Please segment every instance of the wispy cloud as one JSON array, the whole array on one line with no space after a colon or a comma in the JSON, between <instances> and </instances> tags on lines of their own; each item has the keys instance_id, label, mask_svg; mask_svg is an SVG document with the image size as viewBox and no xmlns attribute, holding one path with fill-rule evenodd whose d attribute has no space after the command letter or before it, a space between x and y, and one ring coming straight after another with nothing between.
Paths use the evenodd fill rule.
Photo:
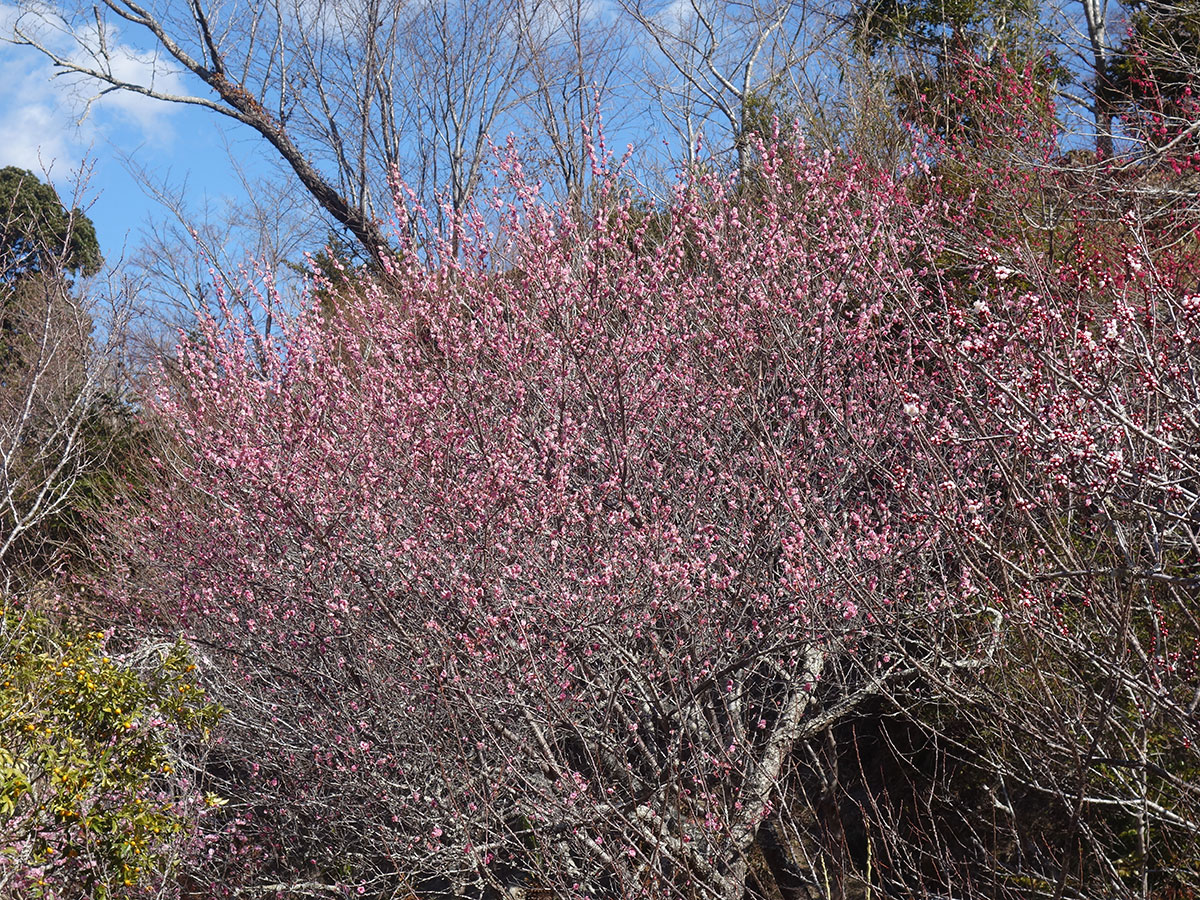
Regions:
<instances>
[{"instance_id":1,"label":"wispy cloud","mask_svg":"<svg viewBox=\"0 0 1200 900\"><path fill-rule=\"evenodd\" d=\"M116 90L96 100L101 86L95 81L71 74L57 74L50 62L35 49L4 42L0 44L0 82L5 87L0 96L0 165L16 165L36 170L52 166L75 166L102 143L125 147L146 143L166 147L174 138L172 106L138 94ZM35 29L38 40L63 57L86 65L99 40L94 25L73 35L52 14L24 15L13 5L0 3L0 39L12 38L19 18L22 28ZM119 33L110 27L105 37L112 74L123 80L155 86L170 93L184 91L181 75L167 67L158 56L122 41Z\"/></svg>"}]
</instances>

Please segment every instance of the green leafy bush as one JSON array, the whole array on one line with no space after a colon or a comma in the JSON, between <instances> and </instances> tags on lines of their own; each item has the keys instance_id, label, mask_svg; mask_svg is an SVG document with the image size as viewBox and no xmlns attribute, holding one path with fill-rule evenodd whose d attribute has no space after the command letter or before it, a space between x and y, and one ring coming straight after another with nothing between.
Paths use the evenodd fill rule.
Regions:
<instances>
[{"instance_id":1,"label":"green leafy bush","mask_svg":"<svg viewBox=\"0 0 1200 900\"><path fill-rule=\"evenodd\" d=\"M100 631L72 632L54 627L45 616L8 603L0 625L0 893L47 898L137 896L169 885L175 865L197 848L198 818L221 801L203 794L177 762L182 742L202 740L221 712L192 680L193 665L182 643L123 656L109 655L109 636Z\"/></svg>"}]
</instances>

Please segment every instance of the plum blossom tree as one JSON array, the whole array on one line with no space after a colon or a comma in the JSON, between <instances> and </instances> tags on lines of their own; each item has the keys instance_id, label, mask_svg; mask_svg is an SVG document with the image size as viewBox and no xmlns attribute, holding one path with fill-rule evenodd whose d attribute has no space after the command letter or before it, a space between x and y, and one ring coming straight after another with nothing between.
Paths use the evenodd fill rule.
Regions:
<instances>
[{"instance_id":1,"label":"plum blossom tree","mask_svg":"<svg viewBox=\"0 0 1200 900\"><path fill-rule=\"evenodd\" d=\"M258 336L224 284L221 317L201 320L152 406L167 437L144 509L112 526L127 577L113 598L130 616L190 635L214 697L230 711L211 773L225 783L232 841L207 877L251 891L502 896L521 886L565 897L843 897L876 887L892 896L1183 896L1195 889L1197 741L1194 492L1197 249L1189 209L1138 206L1139 191L1080 191L1050 165L1052 118L997 107L971 119L968 144L931 143L911 171L899 173L773 141L737 183L699 174L679 184L667 206L648 209L609 158L595 158L600 196L589 219L544 204L513 154L503 159L510 197L462 218L428 254L405 252L382 280L340 279L337 298ZM1020 72L978 101L1002 106L1019 94Z\"/></svg>"},{"instance_id":2,"label":"plum blossom tree","mask_svg":"<svg viewBox=\"0 0 1200 900\"><path fill-rule=\"evenodd\" d=\"M1196 762L1199 633L1195 617L1196 551L1192 428L1198 403L1194 382L1197 272L1194 208L1187 202L1166 205L1135 183L1126 188L1093 182L1083 197L1061 202L1058 234L997 239L959 290L974 297L970 307L958 309L941 357L956 397L926 434L930 444L975 442L983 445L973 479L955 474L956 488L976 512L957 557L975 585L1018 623L999 646L1003 660L984 677L947 690L960 709L978 711L977 735L995 739L971 744L997 788L1017 784L1026 805L997 803L1011 834L1030 828L1030 801L1051 804L1065 830L1060 848L1040 847L1045 883L1059 893L1086 892L1087 858L1114 896L1171 896L1197 887L1191 864L1200 812L1192 783ZM1017 597L1025 613L1010 609Z\"/></svg>"},{"instance_id":3,"label":"plum blossom tree","mask_svg":"<svg viewBox=\"0 0 1200 900\"><path fill-rule=\"evenodd\" d=\"M940 372L941 402L922 407L914 440L944 464L944 485L959 495L947 508L923 504L928 514L962 535L946 562L958 568L965 596L990 597L995 623L987 666L923 672L924 683L954 711L955 725L936 734L948 756L980 777L990 816L963 822L1004 888L1014 891L1018 871L1053 895L1185 896L1197 886L1193 867L1198 800L1190 786L1196 763L1197 645L1189 433L1195 414L1193 297L1198 271L1195 204L1150 168L1141 173L1125 160L1119 178L1053 166L1053 135L1041 130L1029 103L1011 104L1002 85L979 118L987 132L941 146L941 163L958 184L984 185L956 208L947 204L941 316L913 328L928 335L926 364ZM875 821L888 822L888 810L876 808Z\"/></svg>"},{"instance_id":4,"label":"plum blossom tree","mask_svg":"<svg viewBox=\"0 0 1200 900\"><path fill-rule=\"evenodd\" d=\"M514 201L499 208L501 233L488 234L480 217L464 223L463 254L395 264L388 291L363 283L342 314L297 318L258 363L249 353L242 321L209 321L180 349L181 382L160 394L157 409L181 452L160 462L163 484L128 540L156 585L127 594L131 609L187 628L214 659L215 692L239 726L230 738L258 772L243 800L279 842L307 845L325 876L348 860L363 879L432 876L495 890L520 878L569 894L739 897L802 866L789 788L800 776L798 750L912 663L888 647L944 616L954 589L929 552L942 538L890 497L933 476L910 452L908 403L927 393L902 319L924 295L916 273L931 257L910 227L927 213L908 201L896 180L826 156L780 171L776 149L765 150L760 199L742 205L725 181L681 184L663 223L614 190L587 228L541 204L510 158ZM326 858L304 826L340 836ZM777 865L763 865L763 833L782 851Z\"/></svg>"}]
</instances>

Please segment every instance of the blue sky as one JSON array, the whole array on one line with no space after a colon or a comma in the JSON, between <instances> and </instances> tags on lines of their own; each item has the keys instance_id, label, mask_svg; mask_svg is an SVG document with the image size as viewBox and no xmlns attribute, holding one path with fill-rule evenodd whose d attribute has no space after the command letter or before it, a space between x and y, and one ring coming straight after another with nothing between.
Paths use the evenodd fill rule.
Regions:
<instances>
[{"instance_id":1,"label":"blue sky","mask_svg":"<svg viewBox=\"0 0 1200 900\"><path fill-rule=\"evenodd\" d=\"M205 198L218 205L226 198L237 199L243 191L239 181L230 175L229 147L252 176L270 171L259 140L244 127L213 114L117 91L88 106L86 86L63 77L55 78L52 67L35 49L0 43L0 166L17 165L44 177L47 172L65 200L70 199L82 165L87 174L83 197L107 258L114 262L138 245L140 231L152 216L161 218L168 213L148 195L131 172L130 163L173 185L187 184L189 197L198 207ZM12 7L0 3L0 33L11 33ZM131 74L147 65L144 57L131 47L126 54Z\"/></svg>"},{"instance_id":2,"label":"blue sky","mask_svg":"<svg viewBox=\"0 0 1200 900\"><path fill-rule=\"evenodd\" d=\"M229 147L249 178L275 177L281 165L261 138L236 122L207 110L162 102L137 94L115 91L90 104L96 90L73 76L55 77L53 67L36 49L5 43L4 36L13 34L18 15L14 0L0 0L0 113L0 166L17 165L49 177L67 201L82 165L88 174L83 197L109 262L117 262L137 248L148 219L170 216L129 171L137 166L177 189L186 184L187 201L192 210L241 202L244 192L241 182L232 175ZM153 83L156 88L171 94L208 93L196 80L163 63L139 41L136 28L110 16L107 43L118 76L131 83ZM627 98L605 114L610 147L622 148L627 140L647 139L652 155L666 135L659 135L642 114L654 105L649 93L630 104ZM40 40L67 59L88 60L64 27L56 29L53 12L43 19L28 17L21 24L35 29ZM592 0L599 21L611 14L613 0ZM519 122L495 123L498 141ZM78 27L83 40L91 42L86 14ZM669 17L681 0L665 0L663 15ZM36 0L25 7L38 9Z\"/></svg>"},{"instance_id":3,"label":"blue sky","mask_svg":"<svg viewBox=\"0 0 1200 900\"><path fill-rule=\"evenodd\" d=\"M49 62L36 50L0 41L0 166L17 165L43 176L46 171L65 199L69 199L81 165L88 173L83 200L96 226L106 259L116 263L138 248L142 230L151 218L162 219L170 215L131 174L131 168L144 168L152 178L178 189L186 185L188 202L193 211L243 201L243 184L231 174L231 153L250 178L270 177L278 171L278 163L262 140L249 129L213 112L116 91L89 105L94 90L69 77L56 78ZM116 28L110 45L119 73L130 81L145 81L153 74L156 87L175 93L196 91L195 81L165 67L142 48L122 43L122 29ZM622 127L630 129L630 139L648 134L648 123L639 117L640 109L617 109L615 130L613 116L606 114L610 147L624 146ZM0 36L12 34L17 9L9 2L0 0ZM43 38L57 52L71 56L72 41L50 29ZM664 15L680 0L669 0ZM634 117L622 123L621 112Z\"/></svg>"}]
</instances>

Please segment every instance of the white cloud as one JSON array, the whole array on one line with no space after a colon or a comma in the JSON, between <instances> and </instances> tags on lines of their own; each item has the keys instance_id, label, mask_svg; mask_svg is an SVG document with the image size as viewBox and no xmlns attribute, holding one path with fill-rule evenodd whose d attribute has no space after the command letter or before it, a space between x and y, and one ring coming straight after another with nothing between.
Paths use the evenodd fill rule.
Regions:
<instances>
[{"instance_id":1,"label":"white cloud","mask_svg":"<svg viewBox=\"0 0 1200 900\"><path fill-rule=\"evenodd\" d=\"M668 0L661 9L657 11L655 18L660 26L673 33L682 33L689 30L693 26L697 16L696 7L698 5L703 9L704 4L695 4L692 0Z\"/></svg>"},{"instance_id":2,"label":"white cloud","mask_svg":"<svg viewBox=\"0 0 1200 900\"><path fill-rule=\"evenodd\" d=\"M51 67L27 49L0 43L0 81L5 88L0 97L0 165L15 165L38 171L57 162L64 165L76 164L92 138L88 129L77 128L68 109L71 105L63 85L54 83Z\"/></svg>"},{"instance_id":3,"label":"white cloud","mask_svg":"<svg viewBox=\"0 0 1200 900\"><path fill-rule=\"evenodd\" d=\"M48 165L75 167L100 144L112 143L122 147L141 142L165 147L173 140L173 106L138 94L117 90L97 99L98 83L76 75L57 73L48 60L34 48L0 42L0 83L5 87L0 96L0 165L17 165L39 171ZM73 37L53 15L22 14L14 5L0 3L0 36L11 37L18 20L52 51L75 62L94 65L89 50L98 45L95 25ZM109 28L106 36L112 73L122 80L149 85L168 92L183 93L184 87L181 75L167 67L159 57L121 41L115 29Z\"/></svg>"},{"instance_id":4,"label":"white cloud","mask_svg":"<svg viewBox=\"0 0 1200 900\"><path fill-rule=\"evenodd\" d=\"M168 143L173 136L170 119L174 109L170 104L138 93L123 91L115 91L101 99L93 108L101 116L114 115L137 127L144 137L155 143ZM167 67L159 54L137 50L127 44L119 44L111 51L111 69L115 77L129 83L141 84L166 94L179 95L188 93L181 71ZM91 85L81 84L80 89L86 92Z\"/></svg>"},{"instance_id":5,"label":"white cloud","mask_svg":"<svg viewBox=\"0 0 1200 900\"><path fill-rule=\"evenodd\" d=\"M589 0L583 7L583 20L588 23L597 23L610 24L623 17L623 11L618 0Z\"/></svg>"}]
</instances>

